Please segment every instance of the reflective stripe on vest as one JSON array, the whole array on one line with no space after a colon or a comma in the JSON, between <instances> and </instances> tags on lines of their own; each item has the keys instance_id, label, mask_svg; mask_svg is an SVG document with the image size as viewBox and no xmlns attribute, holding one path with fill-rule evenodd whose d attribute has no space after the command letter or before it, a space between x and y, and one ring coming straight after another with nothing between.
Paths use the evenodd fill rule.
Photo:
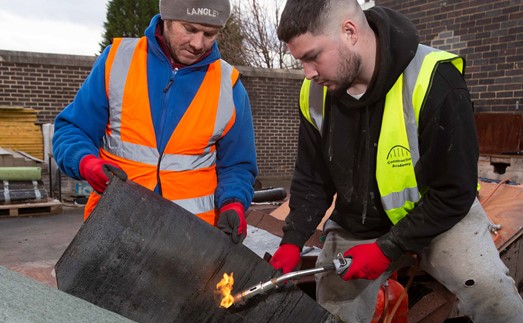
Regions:
<instances>
[{"instance_id":1,"label":"reflective stripe on vest","mask_svg":"<svg viewBox=\"0 0 523 323\"><path fill-rule=\"evenodd\" d=\"M463 75L464 69L464 60L453 54L428 47L423 45L419 45L416 55L388 93L386 97L384 111L378 144L376 174L376 178L384 209L393 224L395 224L413 209L421 196L416 180L414 168L419 159L418 134L418 127L419 115L432 81L434 72L439 63L450 61ZM305 79L300 96L300 108L302 113L313 126L321 132L324 113L324 104L325 90ZM323 96L322 105L309 105L308 102L315 102Z\"/></svg>"},{"instance_id":2,"label":"reflective stripe on vest","mask_svg":"<svg viewBox=\"0 0 523 323\"><path fill-rule=\"evenodd\" d=\"M159 178L162 184L162 195L210 223L215 225L215 213L214 192L217 186L216 163L216 141L225 135L234 123L235 113L233 98L233 87L239 75L238 71L224 61L219 60L211 64L197 92L173 133L162 155L158 151L149 103L147 77L147 39L143 37L139 39L115 39L106 63L106 89L109 100L110 117L100 152L100 157L117 162L127 173L130 179L152 190L156 187Z\"/></svg>"},{"instance_id":3,"label":"reflective stripe on vest","mask_svg":"<svg viewBox=\"0 0 523 323\"><path fill-rule=\"evenodd\" d=\"M327 92L327 88L321 86L316 83L306 79L304 79L300 93L300 109L305 118L322 134L323 119L324 115L324 103Z\"/></svg>"}]
</instances>

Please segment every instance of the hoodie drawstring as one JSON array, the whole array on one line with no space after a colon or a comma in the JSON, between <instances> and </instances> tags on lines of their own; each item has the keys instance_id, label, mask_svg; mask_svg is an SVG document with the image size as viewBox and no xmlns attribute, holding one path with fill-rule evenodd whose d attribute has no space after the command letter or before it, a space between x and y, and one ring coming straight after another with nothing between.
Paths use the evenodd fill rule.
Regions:
<instances>
[{"instance_id":1,"label":"hoodie drawstring","mask_svg":"<svg viewBox=\"0 0 523 323\"><path fill-rule=\"evenodd\" d=\"M365 177L363 181L363 185L362 192L363 190L363 195L362 208L363 206L362 215L362 224L364 224L366 219L368 202L368 198L369 178L368 179L370 160L370 140L369 117L369 108L367 105L365 108L365 121L364 119L365 127L365 138L364 155L365 160L364 164L366 169L363 173Z\"/></svg>"}]
</instances>

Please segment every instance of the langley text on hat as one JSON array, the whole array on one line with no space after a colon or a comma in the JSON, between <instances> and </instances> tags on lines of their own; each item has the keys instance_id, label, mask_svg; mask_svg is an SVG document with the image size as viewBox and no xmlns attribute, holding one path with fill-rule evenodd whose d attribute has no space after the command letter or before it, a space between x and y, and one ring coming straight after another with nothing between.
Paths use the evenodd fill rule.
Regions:
<instances>
[{"instance_id":1,"label":"langley text on hat","mask_svg":"<svg viewBox=\"0 0 523 323\"><path fill-rule=\"evenodd\" d=\"M187 8L187 15L197 15L214 17L218 17L220 13L219 12L219 11L211 9L212 8Z\"/></svg>"}]
</instances>

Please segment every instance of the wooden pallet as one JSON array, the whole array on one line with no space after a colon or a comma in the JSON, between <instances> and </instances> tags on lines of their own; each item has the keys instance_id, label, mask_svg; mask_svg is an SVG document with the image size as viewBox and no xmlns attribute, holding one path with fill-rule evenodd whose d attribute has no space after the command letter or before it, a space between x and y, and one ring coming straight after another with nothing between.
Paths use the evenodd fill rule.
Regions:
<instances>
[{"instance_id":1,"label":"wooden pallet","mask_svg":"<svg viewBox=\"0 0 523 323\"><path fill-rule=\"evenodd\" d=\"M4 218L18 216L26 216L45 215L61 213L62 211L62 203L57 200L51 200L51 199L45 202L30 203L16 204L10 204L0 205L0 218Z\"/></svg>"}]
</instances>

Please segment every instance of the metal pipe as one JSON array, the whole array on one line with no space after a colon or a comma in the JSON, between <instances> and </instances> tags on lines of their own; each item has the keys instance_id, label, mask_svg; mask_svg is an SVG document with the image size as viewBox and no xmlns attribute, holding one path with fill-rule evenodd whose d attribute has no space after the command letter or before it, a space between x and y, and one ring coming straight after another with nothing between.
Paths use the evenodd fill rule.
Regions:
<instances>
[{"instance_id":1,"label":"metal pipe","mask_svg":"<svg viewBox=\"0 0 523 323\"><path fill-rule=\"evenodd\" d=\"M327 272L325 271L335 270L335 266L332 264L331 264L321 267L303 270L300 271L290 272L274 279L276 284L278 284L282 283L287 280L292 279L298 278L303 276L312 275L318 273Z\"/></svg>"},{"instance_id":2,"label":"metal pipe","mask_svg":"<svg viewBox=\"0 0 523 323\"><path fill-rule=\"evenodd\" d=\"M255 285L233 296L233 304L237 305L242 304L249 299L281 285L287 280L294 279L304 276L330 271L334 271L339 275L343 275L349 267L351 263L351 258L345 258L343 254L338 253L337 257L329 264L319 267L291 272L272 279L266 282Z\"/></svg>"},{"instance_id":3,"label":"metal pipe","mask_svg":"<svg viewBox=\"0 0 523 323\"><path fill-rule=\"evenodd\" d=\"M305 276L324 272L334 270L336 269L334 264L331 264L320 267L298 271L288 273L272 279L266 282L260 283L252 287L233 296L234 300L234 304L241 304L253 297L260 294L277 287L283 284L286 280L294 279Z\"/></svg>"}]
</instances>

